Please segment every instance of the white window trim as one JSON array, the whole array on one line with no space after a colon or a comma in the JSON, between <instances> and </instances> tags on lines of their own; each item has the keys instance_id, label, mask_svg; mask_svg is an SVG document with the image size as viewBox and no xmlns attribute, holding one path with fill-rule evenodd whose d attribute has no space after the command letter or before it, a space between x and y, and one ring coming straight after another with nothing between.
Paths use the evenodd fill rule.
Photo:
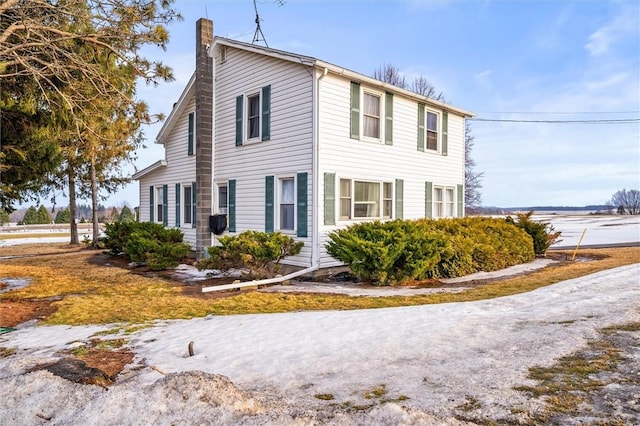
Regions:
<instances>
[{"instance_id":1,"label":"white window trim","mask_svg":"<svg viewBox=\"0 0 640 426\"><path fill-rule=\"evenodd\" d=\"M258 89L251 90L244 93L244 97L243 126L243 140L244 138L243 144L250 144L262 142L262 118L262 88L256 88ZM249 123L249 113L250 111L249 98L254 96L258 96L258 104L259 108L258 119L258 136L250 138L249 136L250 132Z\"/></svg>"},{"instance_id":2,"label":"white window trim","mask_svg":"<svg viewBox=\"0 0 640 426\"><path fill-rule=\"evenodd\" d=\"M228 197L229 193L229 188L228 181L226 181L222 182L216 183L215 196L215 210L217 214L227 214L228 216L228 211L229 199ZM226 187L227 191L227 204L226 211L221 211L220 204L220 188L222 187Z\"/></svg>"},{"instance_id":3,"label":"white window trim","mask_svg":"<svg viewBox=\"0 0 640 426\"><path fill-rule=\"evenodd\" d=\"M276 175L274 181L275 186L274 191L274 202L275 206L274 223L274 230L287 234L296 235L297 225L297 188L298 182L295 174ZM280 211L282 191L281 182L288 179L293 181L293 229L281 229L281 216Z\"/></svg>"},{"instance_id":4,"label":"white window trim","mask_svg":"<svg viewBox=\"0 0 640 426\"><path fill-rule=\"evenodd\" d=\"M192 182L186 183L181 183L181 195L180 193L181 200L181 210L182 208L181 214L180 227L186 227L191 228L193 223L193 216L191 219L192 221L186 222L185 217L186 202L186 198L184 195L185 190L188 186L193 191ZM193 192L192 193L191 200L189 200L190 209L191 215L193 215L192 202L193 196Z\"/></svg>"},{"instance_id":5,"label":"white window trim","mask_svg":"<svg viewBox=\"0 0 640 426\"><path fill-rule=\"evenodd\" d=\"M386 108L385 101L386 103L385 92L381 92L370 88L361 86L360 89L360 108L359 115L360 127L359 131L361 140L364 141L379 143L384 144L384 140L386 119L385 114ZM365 93L378 97L379 101L379 133L377 138L364 135L365 123L365 116L364 112L365 108Z\"/></svg>"},{"instance_id":6,"label":"white window trim","mask_svg":"<svg viewBox=\"0 0 640 426\"><path fill-rule=\"evenodd\" d=\"M163 185L154 185L154 207L155 211L154 222L162 224L164 223L164 204L168 201L163 199L160 205L159 201L163 196ZM159 212L158 207L161 206L161 210Z\"/></svg>"},{"instance_id":7,"label":"white window trim","mask_svg":"<svg viewBox=\"0 0 640 426\"><path fill-rule=\"evenodd\" d=\"M425 152L431 153L435 153L440 154L442 149L442 143L441 145L442 135L442 113L439 111L427 108L425 108L425 113L424 140L424 144ZM436 115L437 135L436 141L437 145L435 150L428 148L428 131L429 133L428 124L428 116L429 112Z\"/></svg>"},{"instance_id":8,"label":"white window trim","mask_svg":"<svg viewBox=\"0 0 640 426\"><path fill-rule=\"evenodd\" d=\"M222 45L220 49L220 63L222 64L226 63L228 51L227 46Z\"/></svg>"},{"instance_id":9,"label":"white window trim","mask_svg":"<svg viewBox=\"0 0 640 426\"><path fill-rule=\"evenodd\" d=\"M336 177L337 183L336 209L337 207L336 221L341 223L364 222L374 220L386 221L395 219L397 213L395 206L396 197L395 192L395 182L391 180L381 180L360 178L342 177ZM375 217L354 217L355 209L355 181L359 182L370 183L375 183L379 184L379 216ZM350 183L350 218L343 218L341 214L341 204L342 197L340 180L348 180ZM384 217L384 183L391 184L391 191L392 195L391 202L391 217Z\"/></svg>"},{"instance_id":10,"label":"white window trim","mask_svg":"<svg viewBox=\"0 0 640 426\"><path fill-rule=\"evenodd\" d=\"M435 185L433 186L432 201L432 212L433 218L455 218L457 214L456 207L457 194L456 193L457 190L455 186ZM435 197L436 189L442 190L442 201L438 202ZM451 211L452 215L446 215L446 210L447 204L450 204L452 207ZM451 190L452 195L452 199L448 202L446 196L447 190ZM441 202L442 215L437 215L437 204Z\"/></svg>"}]
</instances>

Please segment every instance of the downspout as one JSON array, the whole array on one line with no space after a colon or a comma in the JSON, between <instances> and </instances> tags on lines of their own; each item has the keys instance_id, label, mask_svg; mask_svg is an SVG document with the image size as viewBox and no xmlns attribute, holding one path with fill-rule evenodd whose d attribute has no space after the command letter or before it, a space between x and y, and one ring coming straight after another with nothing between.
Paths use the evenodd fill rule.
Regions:
<instances>
[{"instance_id":1,"label":"downspout","mask_svg":"<svg viewBox=\"0 0 640 426\"><path fill-rule=\"evenodd\" d=\"M312 95L313 99L312 151L312 172L313 176L312 197L313 201L312 228L312 254L311 265L319 269L320 265L320 251L319 220L320 212L318 208L319 204L319 186L320 182L319 171L319 115L319 90L320 82L328 73L328 68L324 67L322 74L318 77L314 78Z\"/></svg>"},{"instance_id":2,"label":"downspout","mask_svg":"<svg viewBox=\"0 0 640 426\"><path fill-rule=\"evenodd\" d=\"M252 287L262 285L281 283L314 271L318 269L318 265L316 265L287 275L273 278L258 280L241 282L202 288L202 293L218 291L222 291L247 287Z\"/></svg>"}]
</instances>

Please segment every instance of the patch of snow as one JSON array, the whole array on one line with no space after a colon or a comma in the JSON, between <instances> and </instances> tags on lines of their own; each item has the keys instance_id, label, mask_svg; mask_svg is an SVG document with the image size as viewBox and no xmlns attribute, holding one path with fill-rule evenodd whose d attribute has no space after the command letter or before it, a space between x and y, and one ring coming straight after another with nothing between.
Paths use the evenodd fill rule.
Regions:
<instances>
[{"instance_id":1,"label":"patch of snow","mask_svg":"<svg viewBox=\"0 0 640 426\"><path fill-rule=\"evenodd\" d=\"M7 286L3 288L0 288L0 294L11 290L19 289L25 287L31 283L31 278L12 278L0 277L0 282L6 284Z\"/></svg>"},{"instance_id":2,"label":"patch of snow","mask_svg":"<svg viewBox=\"0 0 640 426\"><path fill-rule=\"evenodd\" d=\"M58 351L109 326L38 326L1 335L0 346L17 349L17 354L0 359L0 398L3 402L0 424L41 423L47 417L51 424L170 424L175 423L258 424L463 424L453 417L456 408L471 398L477 400L488 418L508 417L513 406L535 409L541 403L513 390L514 386L532 384L526 377L530 366L547 365L583 346L601 327L640 320L640 264L635 264L548 286L528 293L474 302L353 311L331 311L257 315L217 316L187 320L161 321L132 335L128 346L137 354L132 367L107 392L96 386L74 384L44 372L25 373L36 364L56 359ZM388 402L364 395L384 383ZM321 401L317 394L332 394L333 400ZM194 341L194 356L188 356L188 343ZM343 408L357 406L371 406L361 411Z\"/></svg>"}]
</instances>

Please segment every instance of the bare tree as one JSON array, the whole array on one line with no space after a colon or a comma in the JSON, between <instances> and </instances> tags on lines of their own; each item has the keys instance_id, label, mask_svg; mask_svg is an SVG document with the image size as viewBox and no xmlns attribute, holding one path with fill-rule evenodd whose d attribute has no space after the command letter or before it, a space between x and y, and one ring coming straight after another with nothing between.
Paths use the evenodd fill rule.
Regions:
<instances>
[{"instance_id":1,"label":"bare tree","mask_svg":"<svg viewBox=\"0 0 640 426\"><path fill-rule=\"evenodd\" d=\"M624 214L633 215L640 214L640 190L633 189L629 190L624 189L616 192L612 197L610 202L613 206L617 206L619 213Z\"/></svg>"},{"instance_id":2,"label":"bare tree","mask_svg":"<svg viewBox=\"0 0 640 426\"><path fill-rule=\"evenodd\" d=\"M481 181L485 173L475 171L476 162L471 156L471 152L474 145L474 137L471 132L471 127L468 121L465 124L465 204L466 208L472 210L479 207L481 203L481 196L480 189L483 187Z\"/></svg>"},{"instance_id":3,"label":"bare tree","mask_svg":"<svg viewBox=\"0 0 640 426\"><path fill-rule=\"evenodd\" d=\"M393 65L384 63L380 66L374 70L373 77L378 80L388 83L400 88L406 89L407 87L405 77L401 74L399 69Z\"/></svg>"},{"instance_id":4,"label":"bare tree","mask_svg":"<svg viewBox=\"0 0 640 426\"><path fill-rule=\"evenodd\" d=\"M443 91L438 93L433 85L424 76L420 75L414 79L410 89L413 92L421 95L441 102L445 102Z\"/></svg>"}]
</instances>

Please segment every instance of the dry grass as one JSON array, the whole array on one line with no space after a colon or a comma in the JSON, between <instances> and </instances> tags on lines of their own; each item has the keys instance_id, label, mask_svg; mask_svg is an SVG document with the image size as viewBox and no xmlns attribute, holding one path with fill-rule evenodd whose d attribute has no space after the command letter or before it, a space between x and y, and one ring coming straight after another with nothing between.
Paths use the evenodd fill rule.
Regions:
<instances>
[{"instance_id":1,"label":"dry grass","mask_svg":"<svg viewBox=\"0 0 640 426\"><path fill-rule=\"evenodd\" d=\"M640 261L640 247L593 250L585 251L580 254L597 259L589 262L573 262L551 267L526 275L482 285L461 293L443 293L430 295L385 297L353 297L342 295L292 294L251 292L241 292L229 297L210 299L186 296L181 293L181 287L163 279L143 277L123 268L102 265L98 258L104 255L96 251L82 250L64 244L42 246L32 246L30 254L40 252L40 256L6 260L0 266L0 277L31 278L33 283L25 288L1 294L0 299L39 299L56 297L61 299L51 304L58 310L44 322L51 324L68 324L72 325L122 322L141 323L157 319L182 319L212 315L288 312L295 311L364 309L479 300L526 292L567 279L583 276L595 272ZM0 256L5 256L19 249L0 247ZM23 246L21 255L27 254Z\"/></svg>"}]
</instances>

